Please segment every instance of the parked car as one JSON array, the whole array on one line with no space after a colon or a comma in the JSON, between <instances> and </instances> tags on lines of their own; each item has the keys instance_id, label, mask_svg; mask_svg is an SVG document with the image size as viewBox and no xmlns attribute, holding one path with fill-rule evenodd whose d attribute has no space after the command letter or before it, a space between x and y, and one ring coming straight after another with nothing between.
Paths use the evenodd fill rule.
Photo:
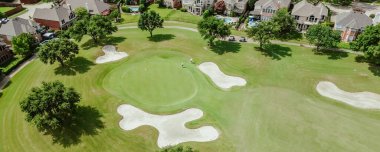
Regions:
<instances>
[{"instance_id":1,"label":"parked car","mask_svg":"<svg viewBox=\"0 0 380 152\"><path fill-rule=\"evenodd\" d=\"M229 36L228 41L235 41L235 37L233 36Z\"/></svg>"},{"instance_id":2,"label":"parked car","mask_svg":"<svg viewBox=\"0 0 380 152\"><path fill-rule=\"evenodd\" d=\"M54 37L55 39L55 33L49 32L45 33L42 35L44 41L53 39Z\"/></svg>"},{"instance_id":3,"label":"parked car","mask_svg":"<svg viewBox=\"0 0 380 152\"><path fill-rule=\"evenodd\" d=\"M245 37L241 37L239 40L239 42L247 42Z\"/></svg>"}]
</instances>

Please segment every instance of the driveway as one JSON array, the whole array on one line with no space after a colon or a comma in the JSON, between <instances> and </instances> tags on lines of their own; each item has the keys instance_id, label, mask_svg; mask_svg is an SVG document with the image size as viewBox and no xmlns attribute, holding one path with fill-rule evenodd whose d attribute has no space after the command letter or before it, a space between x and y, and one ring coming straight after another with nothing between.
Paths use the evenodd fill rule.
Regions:
<instances>
[{"instance_id":1,"label":"driveway","mask_svg":"<svg viewBox=\"0 0 380 152\"><path fill-rule=\"evenodd\" d=\"M54 4L52 3L41 3L37 4L29 5L24 5L22 6L28 10L29 11L19 16L20 18L29 19L31 19L28 17L32 17L36 8L49 8Z\"/></svg>"}]
</instances>

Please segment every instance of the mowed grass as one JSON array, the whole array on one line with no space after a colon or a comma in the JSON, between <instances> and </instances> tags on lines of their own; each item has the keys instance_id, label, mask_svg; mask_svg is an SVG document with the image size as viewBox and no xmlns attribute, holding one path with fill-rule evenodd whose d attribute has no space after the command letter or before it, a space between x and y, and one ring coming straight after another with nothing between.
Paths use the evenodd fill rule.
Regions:
<instances>
[{"instance_id":1,"label":"mowed grass","mask_svg":"<svg viewBox=\"0 0 380 152\"><path fill-rule=\"evenodd\" d=\"M201 20L201 17L196 15L192 15L191 13L186 12L182 12L179 10L164 8L159 8L157 4L156 4L149 6L149 10L154 11L155 11L160 14L160 15L164 20L171 21L176 21L189 23L196 24ZM121 23L133 23L138 21L140 15L124 14L122 14L123 22Z\"/></svg>"},{"instance_id":2,"label":"mowed grass","mask_svg":"<svg viewBox=\"0 0 380 152\"><path fill-rule=\"evenodd\" d=\"M0 7L0 12L4 13L10 10L14 9L14 7Z\"/></svg>"},{"instance_id":3,"label":"mowed grass","mask_svg":"<svg viewBox=\"0 0 380 152\"><path fill-rule=\"evenodd\" d=\"M192 129L204 125L212 125L220 131L220 138L215 141L202 143L193 142L183 143L205 152L218 151L223 152L282 151L343 151L354 151L375 152L380 150L378 142L380 138L380 111L358 109L321 96L316 92L315 87L319 81L331 81L344 90L355 92L360 91L368 91L380 93L380 78L372 72L377 70L365 63L355 63L355 56L342 53L315 54L311 49L299 47L274 45L267 51L257 51L254 44L243 44L223 42L211 50L207 46L198 33L177 29L160 29L155 32L156 38L148 39L148 33L136 29L125 29L117 32L108 40L118 46L119 51L125 51L130 55L127 59L107 64L95 65L94 60L101 54L101 46L95 46L84 38L79 56L75 61L72 71L57 69L58 65L45 65L37 60L33 62L14 77L0 99L0 151L128 151L139 152L154 151L158 149L156 142L159 133L153 127L145 126L132 131L124 131L117 126L121 118L115 110L121 104L131 104L148 112L158 114L173 114L189 108L198 108L204 111L204 117L186 125ZM24 114L20 111L19 102L26 97L32 87L39 86L42 81L59 80L79 91L82 96L81 105L92 107L99 111L102 128L95 128L90 125L85 125L91 132L74 131L66 133L77 135L53 143L51 135L44 135L24 120ZM230 91L224 91L216 87L210 79L196 69L195 65L186 62L192 57L197 64L207 61L216 62L225 74L243 77L248 81L247 86L234 88ZM186 90L179 94L188 95L192 93L191 83L196 83L197 92L191 99L168 103L162 99L167 95L174 99L183 99L183 96L177 97L175 93L178 86L183 86ZM142 90L135 91L135 94L150 95L157 94L157 101L152 101L153 96L144 96L146 102L139 101L125 91L135 88L150 91L145 94ZM189 68L179 68L179 62L185 62ZM155 87L159 93L152 93L150 87ZM155 81L151 75L157 72ZM149 77L149 84L143 81ZM145 72L144 68L152 68ZM195 80L188 80L190 76ZM164 97L158 94L165 93ZM185 80L190 82L180 82Z\"/></svg>"}]
</instances>

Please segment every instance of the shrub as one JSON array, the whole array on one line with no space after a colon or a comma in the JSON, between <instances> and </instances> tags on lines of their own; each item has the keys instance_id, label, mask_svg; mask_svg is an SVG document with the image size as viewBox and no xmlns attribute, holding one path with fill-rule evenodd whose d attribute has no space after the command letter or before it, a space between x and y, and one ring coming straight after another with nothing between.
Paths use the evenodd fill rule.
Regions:
<instances>
[{"instance_id":1,"label":"shrub","mask_svg":"<svg viewBox=\"0 0 380 152\"><path fill-rule=\"evenodd\" d=\"M180 11L183 12L187 12L187 9L185 8L181 8Z\"/></svg>"},{"instance_id":2,"label":"shrub","mask_svg":"<svg viewBox=\"0 0 380 152\"><path fill-rule=\"evenodd\" d=\"M122 11L125 13L130 13L131 11L131 9L130 8L126 6L122 6Z\"/></svg>"},{"instance_id":3,"label":"shrub","mask_svg":"<svg viewBox=\"0 0 380 152\"><path fill-rule=\"evenodd\" d=\"M9 74L18 66L31 57L29 56L15 56L15 57L6 63L1 66L0 69L3 73L4 74L8 75Z\"/></svg>"},{"instance_id":4,"label":"shrub","mask_svg":"<svg viewBox=\"0 0 380 152\"><path fill-rule=\"evenodd\" d=\"M374 17L375 19L375 14L370 14L369 17L373 19Z\"/></svg>"}]
</instances>

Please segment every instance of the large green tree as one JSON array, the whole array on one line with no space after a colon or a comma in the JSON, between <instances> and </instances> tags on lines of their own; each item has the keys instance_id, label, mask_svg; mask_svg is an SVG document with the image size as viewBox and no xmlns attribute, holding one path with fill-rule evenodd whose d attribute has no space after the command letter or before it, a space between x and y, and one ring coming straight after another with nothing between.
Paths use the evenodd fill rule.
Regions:
<instances>
[{"instance_id":1,"label":"large green tree","mask_svg":"<svg viewBox=\"0 0 380 152\"><path fill-rule=\"evenodd\" d=\"M256 26L251 27L246 30L247 36L259 42L259 46L262 50L264 46L268 44L270 44L270 40L275 38L275 34L277 33L279 29L278 25L271 21L262 21Z\"/></svg>"},{"instance_id":2,"label":"large green tree","mask_svg":"<svg viewBox=\"0 0 380 152\"><path fill-rule=\"evenodd\" d=\"M199 152L199 151L194 149L190 147L185 147L185 148L182 146L173 146L175 147L171 146L173 147L167 147L160 150L159 152Z\"/></svg>"},{"instance_id":3,"label":"large green tree","mask_svg":"<svg viewBox=\"0 0 380 152\"><path fill-rule=\"evenodd\" d=\"M278 10L272 18L272 21L276 24L278 25L279 29L276 34L276 38L283 39L290 39L296 37L298 34L299 36L296 26L296 22L293 16L290 15L287 9L288 8L282 8Z\"/></svg>"},{"instance_id":4,"label":"large green tree","mask_svg":"<svg viewBox=\"0 0 380 152\"><path fill-rule=\"evenodd\" d=\"M41 45L38 49L38 56L43 63L48 64L52 64L56 62L57 61L59 62L61 66L65 66L65 62L74 59L79 52L79 48L77 44L73 42L68 39L62 38L58 38L60 39L55 39L50 41L45 44Z\"/></svg>"},{"instance_id":5,"label":"large green tree","mask_svg":"<svg viewBox=\"0 0 380 152\"><path fill-rule=\"evenodd\" d=\"M70 27L67 31L71 38L75 39L77 41L81 41L82 37L85 35L89 35L94 41L96 43L101 39L107 37L105 36L110 35L114 32L117 31L117 27L111 23L113 22L107 18L107 17L99 15L94 15L87 19L82 19L75 22L73 26Z\"/></svg>"},{"instance_id":6,"label":"large green tree","mask_svg":"<svg viewBox=\"0 0 380 152\"><path fill-rule=\"evenodd\" d=\"M20 102L21 111L26 113L26 120L34 125L41 131L52 131L64 127L72 118L73 114L76 110L78 106L77 104L80 100L80 95L73 88L69 88L65 87L62 83L58 81L52 82L42 82L42 86L33 88L32 89L27 98Z\"/></svg>"},{"instance_id":7,"label":"large green tree","mask_svg":"<svg viewBox=\"0 0 380 152\"><path fill-rule=\"evenodd\" d=\"M200 33L203 39L208 40L208 45L212 46L213 44L214 46L214 40L217 38L224 38L230 35L231 33L230 29L226 24L225 26L224 21L220 20L213 16L211 17L205 18L201 20L198 24L198 30Z\"/></svg>"},{"instance_id":8,"label":"large green tree","mask_svg":"<svg viewBox=\"0 0 380 152\"><path fill-rule=\"evenodd\" d=\"M315 45L317 50L318 51L321 47L328 48L336 48L341 39L340 34L338 31L335 31L333 30L328 26L321 24L317 24L319 25L314 25L310 27L309 28L306 33L306 38L309 42L311 44Z\"/></svg>"},{"instance_id":9,"label":"large green tree","mask_svg":"<svg viewBox=\"0 0 380 152\"><path fill-rule=\"evenodd\" d=\"M149 12L145 12L142 14L141 15L138 22L138 26L141 30L146 31L148 31L150 33L150 37L152 37L153 33L153 31L157 28L163 28L163 23L164 21L159 14L154 11L147 11Z\"/></svg>"},{"instance_id":10,"label":"large green tree","mask_svg":"<svg viewBox=\"0 0 380 152\"><path fill-rule=\"evenodd\" d=\"M380 23L379 25L373 26L369 26L365 28L364 32L359 35L357 39L350 44L352 49L355 51L360 51L364 53L364 57L370 61L376 64L380 64Z\"/></svg>"},{"instance_id":11,"label":"large green tree","mask_svg":"<svg viewBox=\"0 0 380 152\"><path fill-rule=\"evenodd\" d=\"M106 37L107 35L111 35L112 33L117 31L117 27L114 25L112 23L108 18L101 15L95 15L91 17L87 26L87 34L96 42L97 42L101 39Z\"/></svg>"},{"instance_id":12,"label":"large green tree","mask_svg":"<svg viewBox=\"0 0 380 152\"><path fill-rule=\"evenodd\" d=\"M26 55L31 55L34 51L36 43L36 39L31 34L27 33L23 33L19 35L12 38L12 40L13 52L19 55L28 56Z\"/></svg>"},{"instance_id":13,"label":"large green tree","mask_svg":"<svg viewBox=\"0 0 380 152\"><path fill-rule=\"evenodd\" d=\"M78 7L80 8L76 8L74 11L74 15L75 14L77 20L87 19L91 16L90 15L87 9L83 7Z\"/></svg>"}]
</instances>

